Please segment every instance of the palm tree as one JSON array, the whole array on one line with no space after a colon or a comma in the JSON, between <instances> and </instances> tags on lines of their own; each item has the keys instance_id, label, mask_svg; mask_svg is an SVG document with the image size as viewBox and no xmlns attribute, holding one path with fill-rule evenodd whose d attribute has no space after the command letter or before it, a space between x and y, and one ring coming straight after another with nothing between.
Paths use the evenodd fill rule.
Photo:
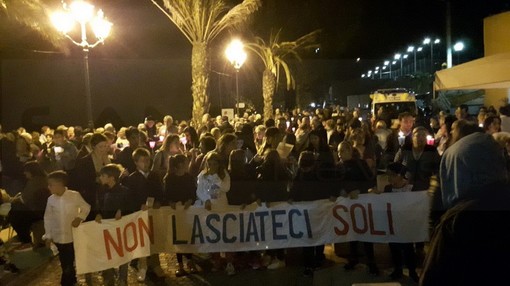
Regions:
<instances>
[{"instance_id":1,"label":"palm tree","mask_svg":"<svg viewBox=\"0 0 510 286\"><path fill-rule=\"evenodd\" d=\"M209 75L208 66L208 49L211 42L223 31L228 28L242 24L247 18L261 6L261 0L245 0L232 8L228 7L224 0L163 0L163 4L164 8L155 1L157 0L151 0L177 27L192 45L192 57L191 61L192 69L192 84L191 88L193 101L192 122L198 128L203 115L208 112L210 104L207 92Z\"/></svg>"},{"instance_id":2,"label":"palm tree","mask_svg":"<svg viewBox=\"0 0 510 286\"><path fill-rule=\"evenodd\" d=\"M316 42L320 31L317 30L303 36L292 42L281 42L280 39L281 30L275 35L271 35L268 44L261 37L256 37L254 42L246 44L245 47L254 52L262 61L265 67L262 78L262 88L264 103L264 118L268 119L273 117L273 109L272 104L276 89L279 80L280 72L283 69L286 79L286 83L287 89L295 88L295 82L287 61L291 57L300 60L299 52L309 49L318 48L319 46Z\"/></svg>"},{"instance_id":3,"label":"palm tree","mask_svg":"<svg viewBox=\"0 0 510 286\"><path fill-rule=\"evenodd\" d=\"M48 14L49 10L45 2L56 2L54 1L32 0L0 0L0 15L5 14L9 20L11 19L26 26L35 31L54 46L61 49L66 50L62 36L52 25Z\"/></svg>"}]
</instances>

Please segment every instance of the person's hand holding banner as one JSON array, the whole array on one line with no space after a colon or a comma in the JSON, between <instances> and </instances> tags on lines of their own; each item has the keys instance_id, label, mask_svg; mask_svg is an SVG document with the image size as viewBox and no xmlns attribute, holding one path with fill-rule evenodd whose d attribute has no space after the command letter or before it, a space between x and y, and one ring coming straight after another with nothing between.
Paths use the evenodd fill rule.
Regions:
<instances>
[{"instance_id":1,"label":"person's hand holding banner","mask_svg":"<svg viewBox=\"0 0 510 286\"><path fill-rule=\"evenodd\" d=\"M101 223L102 219L102 216L99 214L97 214L95 218L95 222L97 223Z\"/></svg>"},{"instance_id":2,"label":"person's hand holding banner","mask_svg":"<svg viewBox=\"0 0 510 286\"><path fill-rule=\"evenodd\" d=\"M184 209L187 210L192 204L193 203L191 199L189 200L187 200L184 205Z\"/></svg>"},{"instance_id":3,"label":"person's hand holding banner","mask_svg":"<svg viewBox=\"0 0 510 286\"><path fill-rule=\"evenodd\" d=\"M209 211L211 211L212 207L211 202L212 201L208 200L204 203L204 208Z\"/></svg>"},{"instance_id":4,"label":"person's hand holding banner","mask_svg":"<svg viewBox=\"0 0 510 286\"><path fill-rule=\"evenodd\" d=\"M72 222L72 226L76 228L77 227L79 226L82 221L82 219L77 217L78 218L75 218Z\"/></svg>"},{"instance_id":5,"label":"person's hand holding banner","mask_svg":"<svg viewBox=\"0 0 510 286\"><path fill-rule=\"evenodd\" d=\"M123 217L122 216L120 208L119 211L118 209L115 215L115 220L119 220Z\"/></svg>"}]
</instances>

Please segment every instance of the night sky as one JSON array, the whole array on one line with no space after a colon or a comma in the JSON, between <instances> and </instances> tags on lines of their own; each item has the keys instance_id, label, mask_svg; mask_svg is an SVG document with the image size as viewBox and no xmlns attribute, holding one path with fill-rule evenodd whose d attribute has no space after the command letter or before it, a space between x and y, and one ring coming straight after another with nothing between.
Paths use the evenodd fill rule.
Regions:
<instances>
[{"instance_id":1,"label":"night sky","mask_svg":"<svg viewBox=\"0 0 510 286\"><path fill-rule=\"evenodd\" d=\"M233 84L230 67L224 57L224 48L234 35L248 41L254 36L260 36L267 39L270 33L282 29L282 40L293 40L316 29L322 29L320 38L321 50L317 53L310 51L302 56L310 70L305 72L305 77L311 78L307 84L312 85L310 92L318 99L326 93L331 85L358 80L360 75L412 44L417 45L422 42L425 36L438 37L442 40L441 45L436 46L435 57L445 57L445 0L262 0L263 6L250 20L244 29L236 31L226 31L211 43L211 109L217 112L221 107L232 105ZM191 83L188 64L191 56L191 46L177 28L148 0L90 0L98 8L102 8L107 18L114 23L112 33L103 46L99 46L91 51L93 96L99 100L101 92L128 94L134 91L127 82L122 83L122 78L145 77L147 79L136 88L160 86L159 90L153 88L149 95L159 100L168 100L173 103L171 108L160 112L171 112L188 119L191 103L189 87ZM53 83L58 73L48 77L49 87L62 83L62 89L77 90L73 96L80 100L82 84L80 77L80 49L68 43L70 53L65 54L45 41L35 32L9 19L0 14L0 59L40 59L49 60L53 63L76 62L68 68L78 71L77 76L63 82ZM452 0L452 42L463 40L467 49L461 53L461 60L466 61L483 56L483 18L502 12L510 10L510 0ZM257 105L261 105L260 86L261 67L257 60L249 59L243 68L241 91ZM18 69L19 77L15 77L3 66L1 78L11 81L8 87L11 93L5 92L6 86L1 87L3 104L24 85L23 70ZM108 63L112 62L112 70L125 66L128 60L141 63L140 68L132 67L118 70L118 75L108 74ZM168 92L163 86L172 86L169 93L175 97L168 98ZM52 96L57 90L40 90ZM174 62L171 70L165 69L163 65ZM32 97L33 91L26 89L22 93ZM108 107L98 102L98 112ZM128 101L136 102L138 95L134 94ZM151 70L145 76L136 70ZM134 124L134 119L125 118L124 122ZM48 0L58 7L60 0ZM225 0L234 5L241 0ZM143 118L144 109L135 118ZM159 82L149 81L160 77ZM15 63L10 62L8 66L15 67ZM20 119L12 119L14 125ZM110 86L114 79L116 87ZM114 88L106 92L105 87ZM160 75L150 75L159 71ZM168 80L160 78L168 75ZM358 57L363 60L356 63Z\"/></svg>"},{"instance_id":2,"label":"night sky","mask_svg":"<svg viewBox=\"0 0 510 286\"><path fill-rule=\"evenodd\" d=\"M410 45L420 43L425 36L440 37L444 43L445 25L445 3L441 0L395 0L389 1L367 0L263 0L263 6L251 20L246 29L233 33L247 39L255 35L267 38L270 32L282 29L283 39L292 40L316 29L322 29L321 41L322 48L318 54L310 53L305 58L344 60L351 60L356 58L381 60ZM181 59L190 58L191 46L169 20L148 0L94 0L95 7L101 7L114 26L112 37L108 39L106 45L95 50L93 56L108 58L166 58ZM452 41L463 40L468 45L464 56L469 59L483 56L483 18L504 11L510 10L510 0L452 0ZM37 38L34 33L9 22L2 20L0 51L3 58L21 58L48 57L48 54L35 53L30 50L55 50L50 46ZM227 32L213 42L212 48L220 49L231 35ZM221 50L215 56L222 57ZM234 4L241 1L229 1Z\"/></svg>"}]
</instances>

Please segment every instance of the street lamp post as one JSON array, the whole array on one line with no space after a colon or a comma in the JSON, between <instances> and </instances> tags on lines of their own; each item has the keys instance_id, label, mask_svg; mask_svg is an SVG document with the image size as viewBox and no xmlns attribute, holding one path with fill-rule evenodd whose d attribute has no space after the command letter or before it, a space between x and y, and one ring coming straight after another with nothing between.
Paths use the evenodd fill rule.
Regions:
<instances>
[{"instance_id":1,"label":"street lamp post","mask_svg":"<svg viewBox=\"0 0 510 286\"><path fill-rule=\"evenodd\" d=\"M428 37L424 39L423 44L426 45L430 45L431 61L430 68L431 66L431 73L434 73L434 67L433 52L434 48L433 47L434 44L438 44L440 43L440 39L436 38L432 43L432 40Z\"/></svg>"},{"instance_id":2,"label":"street lamp post","mask_svg":"<svg viewBox=\"0 0 510 286\"><path fill-rule=\"evenodd\" d=\"M407 52L413 52L414 58L414 74L418 73L417 72L417 68L416 55L417 48L416 50L414 46L409 46L407 50Z\"/></svg>"},{"instance_id":3,"label":"street lamp post","mask_svg":"<svg viewBox=\"0 0 510 286\"><path fill-rule=\"evenodd\" d=\"M77 0L68 5L63 1L63 11L56 12L52 15L51 19L56 29L69 39L74 44L82 48L83 54L85 89L87 124L89 128L94 128L92 108L92 104L90 87L89 66L88 58L89 50L95 47L99 44L103 44L111 31L112 23L107 21L102 10L99 10L95 16L94 13L94 6L82 0ZM76 41L68 34L74 27L77 21L79 23L81 32L81 42ZM97 39L95 43L89 43L87 37L87 25L90 26Z\"/></svg>"},{"instance_id":4,"label":"street lamp post","mask_svg":"<svg viewBox=\"0 0 510 286\"><path fill-rule=\"evenodd\" d=\"M403 60L408 58L408 54L404 54L402 57L402 61Z\"/></svg>"},{"instance_id":5,"label":"street lamp post","mask_svg":"<svg viewBox=\"0 0 510 286\"><path fill-rule=\"evenodd\" d=\"M460 53L465 47L463 42L458 42L453 46L453 50L457 53L457 64L459 64L460 63L459 58Z\"/></svg>"},{"instance_id":6,"label":"street lamp post","mask_svg":"<svg viewBox=\"0 0 510 286\"><path fill-rule=\"evenodd\" d=\"M396 53L398 54L395 54L394 59L396 60L400 60L400 76L403 76L403 59L401 54L400 53Z\"/></svg>"},{"instance_id":7,"label":"street lamp post","mask_svg":"<svg viewBox=\"0 0 510 286\"><path fill-rule=\"evenodd\" d=\"M416 50L416 52L421 52L423 49L423 47L419 46ZM421 60L420 62L420 69L419 67L420 71L422 71L421 64Z\"/></svg>"},{"instance_id":8,"label":"street lamp post","mask_svg":"<svg viewBox=\"0 0 510 286\"><path fill-rule=\"evenodd\" d=\"M392 74L390 62L389 60L385 60L384 62L384 66L383 69L384 69L389 66L389 76L390 74L389 78L392 79L392 75L391 72Z\"/></svg>"},{"instance_id":9,"label":"street lamp post","mask_svg":"<svg viewBox=\"0 0 510 286\"><path fill-rule=\"evenodd\" d=\"M226 57L233 66L236 71L236 112L239 119L241 116L239 106L240 103L239 92L238 74L241 67L244 63L246 61L247 55L244 50L244 46L241 41L236 39L231 42L227 48L225 52Z\"/></svg>"}]
</instances>

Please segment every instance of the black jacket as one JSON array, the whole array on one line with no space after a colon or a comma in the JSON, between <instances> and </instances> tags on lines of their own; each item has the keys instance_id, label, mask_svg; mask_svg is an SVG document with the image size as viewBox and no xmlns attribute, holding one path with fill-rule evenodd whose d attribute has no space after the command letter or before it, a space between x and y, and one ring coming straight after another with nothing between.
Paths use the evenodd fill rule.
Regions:
<instances>
[{"instance_id":1,"label":"black jacket","mask_svg":"<svg viewBox=\"0 0 510 286\"><path fill-rule=\"evenodd\" d=\"M147 179L143 174L138 171L135 171L126 178L124 182L125 186L130 189L131 193L133 194L133 198L140 208L142 204L145 204L148 197L153 197L157 202L162 203L163 201L163 191L162 182L159 176L153 172L149 172Z\"/></svg>"}]
</instances>

